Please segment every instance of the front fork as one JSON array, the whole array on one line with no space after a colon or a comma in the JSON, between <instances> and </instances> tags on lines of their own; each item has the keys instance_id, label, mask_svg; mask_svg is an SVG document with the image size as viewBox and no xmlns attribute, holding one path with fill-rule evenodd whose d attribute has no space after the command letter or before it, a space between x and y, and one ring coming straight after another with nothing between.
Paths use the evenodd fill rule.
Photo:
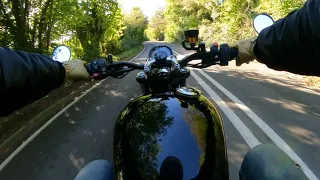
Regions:
<instances>
[{"instance_id":1,"label":"front fork","mask_svg":"<svg viewBox=\"0 0 320 180\"><path fill-rule=\"evenodd\" d=\"M150 89L149 85L141 83L140 84L140 88L143 95L146 95L151 93L151 89ZM186 86L186 80L184 80L186 79L182 80L179 82L179 86L177 87L182 87Z\"/></svg>"},{"instance_id":2,"label":"front fork","mask_svg":"<svg viewBox=\"0 0 320 180\"><path fill-rule=\"evenodd\" d=\"M147 84L144 83L146 78L146 74L145 73L141 71L141 72L138 73L136 77L136 81L140 84L140 88L142 92L143 95L146 95L151 93L150 88Z\"/></svg>"},{"instance_id":3,"label":"front fork","mask_svg":"<svg viewBox=\"0 0 320 180\"><path fill-rule=\"evenodd\" d=\"M150 88L148 85L140 83L140 87L143 95L146 95L151 93Z\"/></svg>"},{"instance_id":4,"label":"front fork","mask_svg":"<svg viewBox=\"0 0 320 180\"><path fill-rule=\"evenodd\" d=\"M140 84L140 88L144 96L145 95L149 94L151 93L151 89L149 85L145 83L145 80L146 76L144 72L139 72L136 77L136 81ZM176 87L181 87L186 86L186 77L185 79L181 79L178 83L178 86Z\"/></svg>"},{"instance_id":5,"label":"front fork","mask_svg":"<svg viewBox=\"0 0 320 180\"><path fill-rule=\"evenodd\" d=\"M179 86L182 87L186 86L186 79L183 79L179 81Z\"/></svg>"}]
</instances>

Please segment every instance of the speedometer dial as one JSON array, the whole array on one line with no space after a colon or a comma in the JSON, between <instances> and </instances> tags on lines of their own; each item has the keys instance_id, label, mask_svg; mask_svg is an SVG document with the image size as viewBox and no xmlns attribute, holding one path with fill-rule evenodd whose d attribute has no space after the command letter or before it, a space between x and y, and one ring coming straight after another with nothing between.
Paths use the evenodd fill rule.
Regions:
<instances>
[{"instance_id":1,"label":"speedometer dial","mask_svg":"<svg viewBox=\"0 0 320 180\"><path fill-rule=\"evenodd\" d=\"M158 46L153 48L152 48L149 53L149 58L154 58L156 60L165 60L168 56L173 55L172 50L167 46Z\"/></svg>"}]
</instances>

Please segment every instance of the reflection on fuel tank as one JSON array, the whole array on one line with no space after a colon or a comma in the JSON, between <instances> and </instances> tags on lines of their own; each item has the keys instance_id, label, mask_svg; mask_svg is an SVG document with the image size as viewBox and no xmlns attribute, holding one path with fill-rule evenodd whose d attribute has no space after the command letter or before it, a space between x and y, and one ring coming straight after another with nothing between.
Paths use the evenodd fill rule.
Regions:
<instances>
[{"instance_id":1,"label":"reflection on fuel tank","mask_svg":"<svg viewBox=\"0 0 320 180\"><path fill-rule=\"evenodd\" d=\"M167 116L168 112L168 108L165 103L159 102L162 99L155 99L146 103L141 106L137 106L136 112L130 117L135 120L127 121L123 128L129 129L128 134L125 135L131 138L130 139L124 138L122 140L127 142L118 141L116 144L117 153L116 160L117 167L121 164L131 168L126 169L125 178L123 179L132 179L132 177L144 179L157 179L159 176L157 169L159 163L157 157L157 156L161 149L158 143L158 137L159 137L166 133L166 129L172 124L173 117ZM139 167L139 172L135 171L135 167ZM119 152L119 150L122 151L130 150L130 152ZM125 144L128 147L120 147ZM122 160L127 160L123 163Z\"/></svg>"},{"instance_id":2,"label":"reflection on fuel tank","mask_svg":"<svg viewBox=\"0 0 320 180\"><path fill-rule=\"evenodd\" d=\"M180 98L179 100L181 107L186 109L183 114L183 118L189 126L190 130L194 137L197 143L200 152L202 152L199 162L201 168L199 174L194 179L204 179L214 177L218 179L225 178L224 175L227 177L229 175L226 175L228 171L227 166L227 160L225 143L224 134L224 130L221 118L218 112L214 107L210 101L203 96L199 96L199 99L188 99ZM214 172L215 168L218 164L214 164L217 162L224 162L221 167L225 173L220 174Z\"/></svg>"},{"instance_id":3,"label":"reflection on fuel tank","mask_svg":"<svg viewBox=\"0 0 320 180\"><path fill-rule=\"evenodd\" d=\"M163 161L161 165L159 179L162 180L182 180L183 178L183 168L181 162L176 157L170 156Z\"/></svg>"},{"instance_id":4,"label":"reflection on fuel tank","mask_svg":"<svg viewBox=\"0 0 320 180\"><path fill-rule=\"evenodd\" d=\"M117 179L170 179L170 177L175 177L175 179L228 179L228 163L226 153L222 121L217 111L214 107L211 102L201 95L195 98L183 97L178 97L174 95L162 95L160 96L143 96L131 101L121 114L116 123L114 138L114 150L115 170Z\"/></svg>"}]
</instances>

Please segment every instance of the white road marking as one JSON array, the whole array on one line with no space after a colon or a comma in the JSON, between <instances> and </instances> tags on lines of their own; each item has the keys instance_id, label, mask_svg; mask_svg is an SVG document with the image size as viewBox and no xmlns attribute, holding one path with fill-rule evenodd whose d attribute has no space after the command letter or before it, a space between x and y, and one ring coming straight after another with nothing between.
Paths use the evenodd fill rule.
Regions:
<instances>
[{"instance_id":1,"label":"white road marking","mask_svg":"<svg viewBox=\"0 0 320 180\"><path fill-rule=\"evenodd\" d=\"M95 88L106 80L107 79L105 79L97 83L92 87L68 105L60 111L48 121L39 129L34 133L25 141L6 159L1 163L0 167L0 171L19 153L25 147L38 135L46 128L56 119L68 109L81 99L81 98L87 94Z\"/></svg>"},{"instance_id":2,"label":"white road marking","mask_svg":"<svg viewBox=\"0 0 320 180\"><path fill-rule=\"evenodd\" d=\"M4 169L9 162L19 153L36 137L46 128L55 120L62 114L72 106L79 101L79 100L90 92L98 86L107 80L107 78L103 80L102 80L89 89L84 93L68 105L60 111L55 115L40 128L34 133L25 141L7 158L0 164L0 171L2 171L3 167ZM134 60L145 51L145 46L142 51L140 53L130 60L130 62Z\"/></svg>"},{"instance_id":3,"label":"white road marking","mask_svg":"<svg viewBox=\"0 0 320 180\"><path fill-rule=\"evenodd\" d=\"M191 70L191 74L202 87L209 95L215 102L225 114L234 126L242 136L249 146L252 148L260 144L261 144L258 140L253 134L250 130L240 119L228 106L209 86L196 74L192 71Z\"/></svg>"},{"instance_id":4,"label":"white road marking","mask_svg":"<svg viewBox=\"0 0 320 180\"><path fill-rule=\"evenodd\" d=\"M215 86L221 91L229 98L242 110L256 123L273 142L281 149L294 161L299 164L305 174L309 179L314 180L319 180L315 175L309 168L302 160L279 135L278 135L258 116L249 108L241 101L235 96L207 74L204 71L195 69L198 71L205 77ZM203 82L204 81L200 77L196 80L200 81L199 83L207 92L210 96L212 92L216 95L216 94L209 86ZM194 72L190 71L193 75L193 77L196 77ZM180 54L175 51L173 52L180 56L182 56ZM211 91L209 94L207 90L206 89L206 88L210 88L208 90ZM205 84L203 87L200 83L201 82ZM242 132L237 129L242 136L244 136L240 133ZM249 143L248 145L251 147ZM216 103L220 106L217 102ZM228 118L232 121L229 117Z\"/></svg>"},{"instance_id":5,"label":"white road marking","mask_svg":"<svg viewBox=\"0 0 320 180\"><path fill-rule=\"evenodd\" d=\"M281 149L287 154L288 154L290 158L300 165L300 166L305 174L308 178L314 180L318 180L318 179L315 175L302 160L289 146L283 139L258 116L248 107L241 101L235 96L216 81L208 75L208 74L201 70L197 70L206 78L229 98L243 111L252 119L255 124L259 126L270 139Z\"/></svg>"},{"instance_id":6,"label":"white road marking","mask_svg":"<svg viewBox=\"0 0 320 180\"><path fill-rule=\"evenodd\" d=\"M137 55L128 62L130 62L134 60L144 52L146 48L144 47L142 51Z\"/></svg>"}]
</instances>

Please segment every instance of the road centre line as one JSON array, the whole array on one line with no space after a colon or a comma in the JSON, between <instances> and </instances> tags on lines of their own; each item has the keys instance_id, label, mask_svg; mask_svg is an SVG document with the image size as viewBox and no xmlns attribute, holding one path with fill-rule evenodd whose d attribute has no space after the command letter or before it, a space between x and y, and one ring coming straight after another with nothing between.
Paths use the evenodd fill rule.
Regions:
<instances>
[{"instance_id":1,"label":"road centre line","mask_svg":"<svg viewBox=\"0 0 320 180\"><path fill-rule=\"evenodd\" d=\"M55 115L48 121L42 126L25 141L8 157L0 164L0 171L7 166L14 157L20 153L23 149L24 148L45 129L55 120L62 114L72 106L79 101L79 100L90 92L97 87L103 83L107 80L107 78L105 79L100 81L93 86L80 96L78 97L72 102L60 111ZM140 53L130 60L130 62L134 60L145 51L145 46L142 51Z\"/></svg>"},{"instance_id":2,"label":"road centre line","mask_svg":"<svg viewBox=\"0 0 320 180\"><path fill-rule=\"evenodd\" d=\"M277 146L281 149L294 161L299 164L306 176L310 179L314 180L318 180L318 179L315 175L302 160L290 147L280 136L257 115L248 107L241 101L229 91L208 75L208 74L201 70L196 70L201 74L207 79L230 99L244 112L250 117L253 121Z\"/></svg>"},{"instance_id":3,"label":"road centre line","mask_svg":"<svg viewBox=\"0 0 320 180\"><path fill-rule=\"evenodd\" d=\"M234 126L242 136L249 146L251 148L252 148L260 144L261 144L258 140L253 134L250 130L240 119L228 106L209 86L195 73L191 70L191 74L192 76L200 85L207 93L211 98L220 108L228 118Z\"/></svg>"}]
</instances>

